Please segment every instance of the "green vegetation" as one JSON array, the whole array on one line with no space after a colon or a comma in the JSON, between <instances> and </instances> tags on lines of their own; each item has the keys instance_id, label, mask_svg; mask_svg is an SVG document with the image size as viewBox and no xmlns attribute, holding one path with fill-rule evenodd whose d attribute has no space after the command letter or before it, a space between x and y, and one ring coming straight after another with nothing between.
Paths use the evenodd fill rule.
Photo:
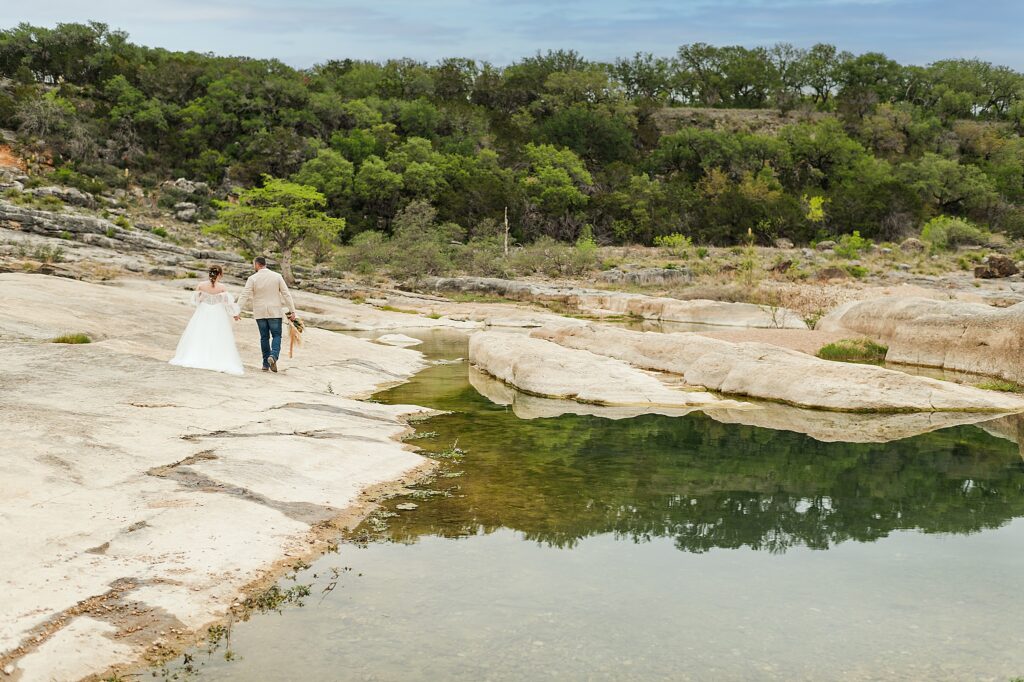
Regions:
<instances>
[{"instance_id":1,"label":"green vegetation","mask_svg":"<svg viewBox=\"0 0 1024 682\"><path fill-rule=\"evenodd\" d=\"M302 243L308 244L315 253L319 244L333 242L345 226L344 219L330 217L322 211L326 205L326 198L314 188L278 179L265 177L263 186L244 190L235 204L224 203L217 222L206 229L210 232L226 236L252 256L266 251L268 245L281 255L281 273L289 283L295 283L291 267L293 250Z\"/></svg>"},{"instance_id":2,"label":"green vegetation","mask_svg":"<svg viewBox=\"0 0 1024 682\"><path fill-rule=\"evenodd\" d=\"M40 245L33 250L32 255L33 259L43 263L55 263L64 261L65 252L62 246L52 246Z\"/></svg>"},{"instance_id":3,"label":"green vegetation","mask_svg":"<svg viewBox=\"0 0 1024 682\"><path fill-rule=\"evenodd\" d=\"M970 427L946 429L891 443L823 442L795 432L720 423L702 414L673 417L647 415L625 421L567 414L551 419L523 419L491 403L468 383L464 365L440 365L425 370L411 382L378 395L385 404L422 404L446 412L424 425L439 434L432 439L413 441L429 456L449 460L467 474L459 479L459 494L420 506L416 513L391 518L387 539L408 543L425 536L462 536L511 527L531 541L568 548L583 538L614 532L621 538L647 543L653 537L671 537L681 551L702 552L718 547L745 547L781 553L794 546L825 548L847 541L872 541L900 529L915 528L927 533L968 533L1001 526L1024 511L1024 489L1020 488L1021 461L1015 444ZM454 438L470 454L452 458ZM965 494L963 481L971 480L979 486ZM624 456L641 451L643 458ZM798 511L810 501L811 510Z\"/></svg>"},{"instance_id":4,"label":"green vegetation","mask_svg":"<svg viewBox=\"0 0 1024 682\"><path fill-rule=\"evenodd\" d=\"M840 237L834 249L834 253L840 257L852 259L858 258L862 253L871 247L871 242L861 237L860 232L855 230L852 234L845 234Z\"/></svg>"},{"instance_id":5,"label":"green vegetation","mask_svg":"<svg viewBox=\"0 0 1024 682\"><path fill-rule=\"evenodd\" d=\"M961 245L979 245L985 243L989 235L968 220L941 215L934 218L924 225L921 236L923 240L929 243L934 250L945 250Z\"/></svg>"},{"instance_id":6,"label":"green vegetation","mask_svg":"<svg viewBox=\"0 0 1024 682\"><path fill-rule=\"evenodd\" d=\"M869 339L846 339L827 344L818 351L817 356L822 359L838 361L872 363L883 363L888 348Z\"/></svg>"},{"instance_id":7,"label":"green vegetation","mask_svg":"<svg viewBox=\"0 0 1024 682\"><path fill-rule=\"evenodd\" d=\"M659 235L655 236L653 241L654 245L663 248L669 255L682 258L688 258L689 252L693 245L692 239L684 235L677 233L673 233L668 235Z\"/></svg>"},{"instance_id":8,"label":"green vegetation","mask_svg":"<svg viewBox=\"0 0 1024 682\"><path fill-rule=\"evenodd\" d=\"M68 333L56 337L51 340L51 343L70 344L89 344L92 340L86 333Z\"/></svg>"},{"instance_id":9,"label":"green vegetation","mask_svg":"<svg viewBox=\"0 0 1024 682\"><path fill-rule=\"evenodd\" d=\"M1017 383L1000 379L990 379L976 384L976 387L988 390L1017 393L1024 393L1024 387Z\"/></svg>"},{"instance_id":10,"label":"green vegetation","mask_svg":"<svg viewBox=\"0 0 1024 682\"><path fill-rule=\"evenodd\" d=\"M684 45L671 58L642 54L608 63L589 61L573 51L551 51L501 66L453 57L431 64L401 58L383 63L338 59L299 71L274 60L225 57L144 47L102 24L66 24L50 28L21 25L0 32L0 126L17 130L19 151L49 149L57 167L50 179L92 192L183 177L205 181L223 198L229 187L242 187L239 204L222 205L218 229L248 250L272 248L290 262L294 252L315 262L329 260L340 235L353 245L355 266L374 272L385 262L396 274L441 272L453 265L498 275L530 269L508 246L539 244L551 256L535 270L565 273L596 266L591 244L655 244L689 256L689 245L769 244L781 236L800 244L832 237L849 254L862 250L855 239L896 242L939 215L1016 236L1024 234L1024 74L977 60L949 59L922 66L899 64L878 53L849 54L829 45L756 47ZM936 226L929 233L933 245L971 243L978 235L946 225L944 242ZM295 199L301 221L272 234L268 220ZM168 209L185 198L164 187L160 203ZM290 197L274 209L263 189ZM779 116L754 118L749 109L774 109ZM710 109L731 109L730 116L711 118ZM208 213L210 198L193 198Z\"/></svg>"}]
</instances>

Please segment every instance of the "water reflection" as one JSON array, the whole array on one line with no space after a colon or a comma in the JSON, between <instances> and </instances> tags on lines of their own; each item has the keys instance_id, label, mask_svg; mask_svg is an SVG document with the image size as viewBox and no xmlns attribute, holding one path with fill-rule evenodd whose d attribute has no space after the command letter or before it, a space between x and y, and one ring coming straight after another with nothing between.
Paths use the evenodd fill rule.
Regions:
<instances>
[{"instance_id":1,"label":"water reflection","mask_svg":"<svg viewBox=\"0 0 1024 682\"><path fill-rule=\"evenodd\" d=\"M1024 467L1016 443L972 426L959 426L890 442L822 442L864 433L871 416L815 412L829 423L783 431L731 422L747 415L644 415L600 413L603 408L511 395L507 388L478 376L467 377L467 366L460 364L431 367L412 382L377 396L385 402L418 404L450 411L421 427L438 435L416 443L428 450L440 450L457 440L470 453L460 465L465 471L454 497L424 501L416 513L393 520L391 538L410 542L424 535L459 537L508 527L537 542L569 548L585 537L607 533L638 542L667 536L684 552L744 547L779 553L797 545L823 549L848 540L875 541L898 529L915 529L928 533L970 533L999 526L1024 513ZM894 421L875 433L898 437L947 425L932 415L894 415ZM775 406L792 423L807 423L805 410ZM999 433L1005 435L1016 422L1004 419ZM978 414L955 417L975 421Z\"/></svg>"},{"instance_id":2,"label":"water reflection","mask_svg":"<svg viewBox=\"0 0 1024 682\"><path fill-rule=\"evenodd\" d=\"M437 452L457 441L469 453L445 467L459 478L437 478L431 488L452 487L452 497L417 499L418 509L391 518L385 537L407 543L343 544L339 555L326 555L296 579L322 597L304 607L235 624L231 646L239 656L192 654L214 680L577 680L1008 679L1024 670L1024 639L1018 627L1024 599L1016 584L1023 569L1024 522L1010 522L1024 511L1024 463L1018 455L1022 421L1016 417L935 431L935 423L781 409L758 418L777 428L728 422L728 414L638 415L560 401L533 400L467 372L465 362L431 367L406 385L377 396L388 402L417 404L453 411L417 426L437 435L417 442ZM465 355L464 338L427 332L423 351L446 360ZM833 442L845 436L863 435L867 443Z\"/></svg>"}]
</instances>

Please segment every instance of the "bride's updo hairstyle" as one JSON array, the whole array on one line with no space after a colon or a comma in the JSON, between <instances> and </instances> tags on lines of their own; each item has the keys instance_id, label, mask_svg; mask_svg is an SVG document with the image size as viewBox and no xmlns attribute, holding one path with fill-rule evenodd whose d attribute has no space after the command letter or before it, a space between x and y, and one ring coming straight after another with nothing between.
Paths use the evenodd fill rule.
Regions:
<instances>
[{"instance_id":1,"label":"bride's updo hairstyle","mask_svg":"<svg viewBox=\"0 0 1024 682\"><path fill-rule=\"evenodd\" d=\"M218 265L212 265L209 269L208 275L211 283L211 285L216 285L217 279L223 275L223 268Z\"/></svg>"}]
</instances>

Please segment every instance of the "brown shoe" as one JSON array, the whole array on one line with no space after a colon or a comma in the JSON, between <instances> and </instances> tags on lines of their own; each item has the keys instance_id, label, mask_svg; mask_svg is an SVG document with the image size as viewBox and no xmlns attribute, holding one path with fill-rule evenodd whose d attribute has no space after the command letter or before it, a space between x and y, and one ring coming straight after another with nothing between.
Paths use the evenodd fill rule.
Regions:
<instances>
[{"instance_id":1,"label":"brown shoe","mask_svg":"<svg viewBox=\"0 0 1024 682\"><path fill-rule=\"evenodd\" d=\"M272 356L268 358L268 363L272 372L276 373L278 372L277 363L277 359Z\"/></svg>"}]
</instances>

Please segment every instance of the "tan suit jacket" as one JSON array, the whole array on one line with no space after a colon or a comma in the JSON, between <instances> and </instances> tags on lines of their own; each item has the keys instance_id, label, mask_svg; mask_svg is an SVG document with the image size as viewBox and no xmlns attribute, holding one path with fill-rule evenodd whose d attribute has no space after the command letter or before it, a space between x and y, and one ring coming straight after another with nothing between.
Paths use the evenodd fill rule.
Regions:
<instances>
[{"instance_id":1,"label":"tan suit jacket","mask_svg":"<svg viewBox=\"0 0 1024 682\"><path fill-rule=\"evenodd\" d=\"M283 277L276 272L264 267L249 277L238 302L239 307L244 310L251 301L254 319L282 318L282 308L286 307L289 313L295 313L295 307L292 297Z\"/></svg>"}]
</instances>

